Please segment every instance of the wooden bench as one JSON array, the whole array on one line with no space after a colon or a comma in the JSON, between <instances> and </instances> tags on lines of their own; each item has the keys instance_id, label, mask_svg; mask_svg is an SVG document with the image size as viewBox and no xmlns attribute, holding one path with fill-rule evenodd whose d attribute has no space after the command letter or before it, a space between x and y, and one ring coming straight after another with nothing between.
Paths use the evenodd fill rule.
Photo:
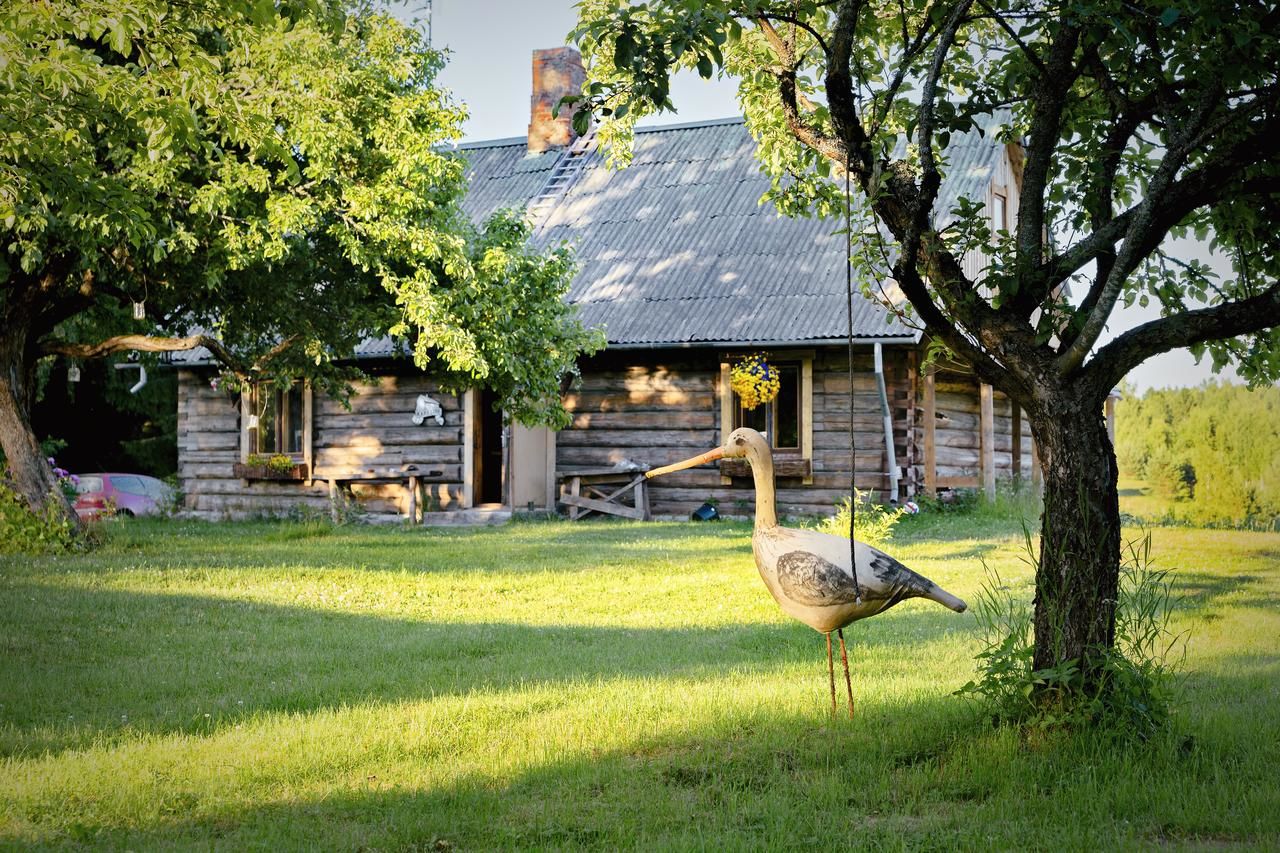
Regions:
<instances>
[{"instance_id":1,"label":"wooden bench","mask_svg":"<svg viewBox=\"0 0 1280 853\"><path fill-rule=\"evenodd\" d=\"M312 479L328 482L332 518L336 523L339 519L339 495L348 493L352 485L404 484L408 491L408 511L405 519L411 524L418 524L421 520L418 513L418 492L420 483L448 483L443 470L415 464L404 464L398 467L371 467L356 471L331 472L317 472Z\"/></svg>"},{"instance_id":2,"label":"wooden bench","mask_svg":"<svg viewBox=\"0 0 1280 853\"><path fill-rule=\"evenodd\" d=\"M624 467L595 467L573 468L556 471L556 479L566 487L559 500L568 507L570 520L576 520L594 512L638 520L651 520L646 479L644 475L648 468L632 464ZM628 505L622 502L628 496L632 496L632 504Z\"/></svg>"}]
</instances>

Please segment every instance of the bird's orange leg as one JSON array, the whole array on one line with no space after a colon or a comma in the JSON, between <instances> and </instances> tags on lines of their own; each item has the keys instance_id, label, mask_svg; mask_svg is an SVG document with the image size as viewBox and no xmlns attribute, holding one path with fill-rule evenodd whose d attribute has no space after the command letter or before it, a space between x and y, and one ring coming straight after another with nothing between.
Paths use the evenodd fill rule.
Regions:
<instances>
[{"instance_id":1,"label":"bird's orange leg","mask_svg":"<svg viewBox=\"0 0 1280 853\"><path fill-rule=\"evenodd\" d=\"M837 631L839 637L846 684L848 695L848 707L850 719L854 719L854 705L851 686L851 679L846 647L842 628ZM834 683L832 686L833 708L834 710ZM828 641L830 643L829 634Z\"/></svg>"},{"instance_id":2,"label":"bird's orange leg","mask_svg":"<svg viewBox=\"0 0 1280 853\"><path fill-rule=\"evenodd\" d=\"M834 718L837 712L836 695L834 676L833 652L831 636L830 632L826 632L826 637L828 661L831 700L832 706L832 717Z\"/></svg>"}]
</instances>

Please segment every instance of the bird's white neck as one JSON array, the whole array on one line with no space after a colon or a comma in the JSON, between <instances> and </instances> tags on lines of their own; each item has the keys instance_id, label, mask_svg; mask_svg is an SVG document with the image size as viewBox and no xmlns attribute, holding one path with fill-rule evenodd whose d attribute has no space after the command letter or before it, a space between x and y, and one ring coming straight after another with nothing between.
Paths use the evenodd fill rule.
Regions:
<instances>
[{"instance_id":1,"label":"bird's white neck","mask_svg":"<svg viewBox=\"0 0 1280 853\"><path fill-rule=\"evenodd\" d=\"M778 524L776 512L774 470L771 449L761 440L751 446L747 455L754 479L755 495L755 530L776 528Z\"/></svg>"}]
</instances>

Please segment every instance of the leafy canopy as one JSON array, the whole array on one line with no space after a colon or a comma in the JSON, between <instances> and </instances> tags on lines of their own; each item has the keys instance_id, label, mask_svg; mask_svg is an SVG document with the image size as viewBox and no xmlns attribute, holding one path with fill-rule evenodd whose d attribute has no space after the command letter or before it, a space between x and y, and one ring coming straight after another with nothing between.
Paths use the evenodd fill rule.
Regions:
<instances>
[{"instance_id":1,"label":"leafy canopy","mask_svg":"<svg viewBox=\"0 0 1280 853\"><path fill-rule=\"evenodd\" d=\"M1220 1L1031 3L1020 0L718 0L584 1L575 38L589 58L588 108L600 116L616 162L626 161L631 129L642 115L672 109L667 80L678 69L735 75L747 124L758 142L760 164L773 178L772 201L786 213L832 215L843 211L842 178L846 166L876 223L855 226L861 233L887 233L896 246L862 262L867 277L895 277L911 302L911 316L993 383L1022 397L1077 379L1099 399L1131 368L1152 354L1183 345L1210 352L1216 365L1232 360L1256 383L1280 378L1277 212L1280 16L1271 4ZM1022 193L1016 219L997 231L981 199L959 200L950 211L937 202L951 140L969 130L1020 145L1016 160ZM1159 304L1163 317L1101 348L1098 339L1116 304ZM1189 233L1205 238L1234 263L1234 274L1221 279L1197 259L1178 254L1166 238ZM959 260L978 247L988 258L980 276L966 275ZM1070 303L1059 296L1067 283L1077 296Z\"/></svg>"},{"instance_id":2,"label":"leafy canopy","mask_svg":"<svg viewBox=\"0 0 1280 853\"><path fill-rule=\"evenodd\" d=\"M508 410L523 419L556 422L564 415L546 396L581 349L600 345L559 302L572 268L563 251L540 257L525 250L522 226L506 214L477 230L458 206L466 187L463 161L448 148L459 135L465 111L433 83L443 60L414 29L368 7L329 2L80 0L69 2L4 4L0 11L0 276L6 281L0 303L7 324L50 351L87 357L134 346L165 350L194 344L162 337L205 332L237 374L311 376L333 391L352 373L334 364L364 337L395 329L413 338L416 360L445 366L458 385L483 381L499 391ZM144 302L145 321L132 320L133 302Z\"/></svg>"}]
</instances>

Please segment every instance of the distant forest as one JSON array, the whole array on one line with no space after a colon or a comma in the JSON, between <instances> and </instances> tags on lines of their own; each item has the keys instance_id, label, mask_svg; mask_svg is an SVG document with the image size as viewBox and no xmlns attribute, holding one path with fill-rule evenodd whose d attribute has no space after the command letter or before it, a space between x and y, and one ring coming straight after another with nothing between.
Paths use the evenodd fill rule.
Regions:
<instances>
[{"instance_id":1,"label":"distant forest","mask_svg":"<svg viewBox=\"0 0 1280 853\"><path fill-rule=\"evenodd\" d=\"M1116 454L1121 474L1145 480L1156 492L1170 501L1169 519L1204 524L1280 529L1280 387L1251 390L1239 385L1210 383L1194 388L1151 390L1137 397L1127 388L1116 410Z\"/></svg>"}]
</instances>

